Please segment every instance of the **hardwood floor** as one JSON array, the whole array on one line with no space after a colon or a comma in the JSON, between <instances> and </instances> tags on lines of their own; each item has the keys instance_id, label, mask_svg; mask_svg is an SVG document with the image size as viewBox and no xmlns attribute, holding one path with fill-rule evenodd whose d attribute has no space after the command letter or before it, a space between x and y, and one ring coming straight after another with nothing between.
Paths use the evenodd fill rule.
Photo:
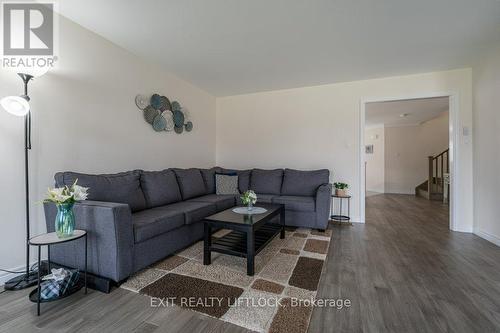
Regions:
<instances>
[{"instance_id":1,"label":"hardwood floor","mask_svg":"<svg viewBox=\"0 0 500 333\"><path fill-rule=\"evenodd\" d=\"M318 298L346 298L351 300L353 306L339 310L328 308L315 308L308 333L326 332L500 332L500 248L474 235L448 231L448 206L407 195L378 195L367 198L367 221L365 225L335 227L326 269L323 273Z\"/></svg>"},{"instance_id":2,"label":"hardwood floor","mask_svg":"<svg viewBox=\"0 0 500 333\"><path fill-rule=\"evenodd\" d=\"M141 295L122 289L117 289L109 294L105 294L90 290L88 295L79 293L53 303L42 304L42 313L41 317L36 317L36 305L28 301L27 297L28 291L7 292L0 295L0 332L97 332L101 333L116 332L124 333L129 332L141 333L164 332L214 332L241 333L249 331L238 326L196 313L196 312L183 310L177 307L159 308L151 308L149 297Z\"/></svg>"},{"instance_id":3,"label":"hardwood floor","mask_svg":"<svg viewBox=\"0 0 500 333\"><path fill-rule=\"evenodd\" d=\"M350 226L333 226L333 237L326 266L322 274L318 298L348 298L353 306L339 310L332 308L315 308L308 333L325 332L491 332L500 331L500 248L473 235L448 231L448 207L424 199L403 195L377 195L367 198L367 223ZM86 297L81 293L60 301L42 306L42 317L35 317L35 306L26 299L29 291L7 292L0 295L0 332L237 332L249 332L243 328L176 307L154 308L149 307L149 298L118 288L108 295L92 291Z\"/></svg>"}]
</instances>

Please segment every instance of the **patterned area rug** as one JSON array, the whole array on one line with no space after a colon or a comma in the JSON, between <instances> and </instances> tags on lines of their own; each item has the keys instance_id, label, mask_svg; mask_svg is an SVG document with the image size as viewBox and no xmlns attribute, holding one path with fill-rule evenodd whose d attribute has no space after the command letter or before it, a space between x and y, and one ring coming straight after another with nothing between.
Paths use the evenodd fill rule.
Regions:
<instances>
[{"instance_id":1,"label":"patterned area rug","mask_svg":"<svg viewBox=\"0 0 500 333\"><path fill-rule=\"evenodd\" d=\"M285 239L280 239L278 234L255 258L255 274L252 278L246 275L246 259L212 252L212 265L203 266L203 242L201 241L178 253L152 265L128 279L121 287L136 292L152 297L152 304L161 298L163 306L178 306L195 311L259 332L274 332L298 333L306 332L309 325L312 309L308 301L315 298L321 273L328 251L332 231L320 232L307 229L288 229ZM213 237L221 237L230 231L220 230Z\"/></svg>"}]
</instances>

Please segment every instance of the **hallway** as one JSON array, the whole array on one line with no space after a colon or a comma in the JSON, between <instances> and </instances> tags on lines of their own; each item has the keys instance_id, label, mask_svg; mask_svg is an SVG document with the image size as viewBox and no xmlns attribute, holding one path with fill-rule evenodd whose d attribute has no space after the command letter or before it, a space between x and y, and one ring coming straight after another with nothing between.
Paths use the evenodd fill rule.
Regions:
<instances>
[{"instance_id":1,"label":"hallway","mask_svg":"<svg viewBox=\"0 0 500 333\"><path fill-rule=\"evenodd\" d=\"M472 234L452 232L448 230L448 207L436 202L409 195L380 194L366 198L366 209L367 223L350 226L333 226L333 236L326 268L322 276L318 297L351 299L352 307L339 310L331 308L318 308L314 310L309 332L334 332L338 331L361 332L412 332L416 331L437 332L489 332L500 331L500 248Z\"/></svg>"}]
</instances>

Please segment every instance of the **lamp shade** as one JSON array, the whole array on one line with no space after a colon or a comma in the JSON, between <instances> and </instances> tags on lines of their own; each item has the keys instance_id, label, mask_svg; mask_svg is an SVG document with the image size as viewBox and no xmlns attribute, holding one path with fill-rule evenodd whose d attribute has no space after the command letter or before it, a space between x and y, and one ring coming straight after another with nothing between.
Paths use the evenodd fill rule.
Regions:
<instances>
[{"instance_id":1,"label":"lamp shade","mask_svg":"<svg viewBox=\"0 0 500 333\"><path fill-rule=\"evenodd\" d=\"M6 70L15 74L17 74L16 73L29 75L35 78L41 77L42 76L46 74L51 69L48 67L33 67L15 66L17 67L7 68Z\"/></svg>"},{"instance_id":2,"label":"lamp shade","mask_svg":"<svg viewBox=\"0 0 500 333\"><path fill-rule=\"evenodd\" d=\"M17 71L17 73L21 73L24 74L29 75L36 78L42 76L47 73L50 69L50 67L37 67L19 68L18 66Z\"/></svg>"},{"instance_id":3,"label":"lamp shade","mask_svg":"<svg viewBox=\"0 0 500 333\"><path fill-rule=\"evenodd\" d=\"M30 108L30 106L28 102L24 97L16 96L8 96L1 99L0 103L5 110L10 113L16 116L24 116L29 112Z\"/></svg>"}]
</instances>

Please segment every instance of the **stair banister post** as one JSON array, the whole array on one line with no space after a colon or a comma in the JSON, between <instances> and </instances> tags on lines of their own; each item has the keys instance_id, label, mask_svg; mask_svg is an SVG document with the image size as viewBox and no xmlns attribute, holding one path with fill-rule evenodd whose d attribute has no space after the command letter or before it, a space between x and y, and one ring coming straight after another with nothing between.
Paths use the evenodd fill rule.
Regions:
<instances>
[{"instance_id":1,"label":"stair banister post","mask_svg":"<svg viewBox=\"0 0 500 333\"><path fill-rule=\"evenodd\" d=\"M433 156L429 156L428 159L429 163L428 176L428 191L429 199L431 198L432 190L433 171L433 161L434 157Z\"/></svg>"},{"instance_id":2,"label":"stair banister post","mask_svg":"<svg viewBox=\"0 0 500 333\"><path fill-rule=\"evenodd\" d=\"M446 167L444 163L445 163L445 155L443 155L442 158L442 183L444 186L444 176L446 172Z\"/></svg>"}]
</instances>

